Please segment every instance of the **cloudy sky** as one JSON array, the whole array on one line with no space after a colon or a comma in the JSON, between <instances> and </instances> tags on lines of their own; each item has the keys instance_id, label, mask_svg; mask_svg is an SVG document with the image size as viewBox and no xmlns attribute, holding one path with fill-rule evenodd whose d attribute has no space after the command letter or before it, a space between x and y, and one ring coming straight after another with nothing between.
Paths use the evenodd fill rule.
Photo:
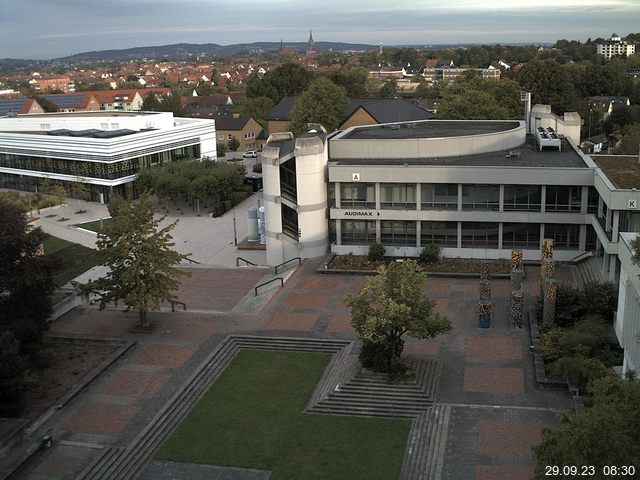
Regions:
<instances>
[{"instance_id":1,"label":"cloudy sky","mask_svg":"<svg viewBox=\"0 0 640 480\"><path fill-rule=\"evenodd\" d=\"M298 0L0 0L0 58L52 58L86 51L168 44L181 42L229 44L258 41L306 41L310 27L316 41L335 41L393 45L401 44L551 42L561 38L581 40L609 36L614 32L623 35L640 30L640 0L325 0L318 2Z\"/></svg>"}]
</instances>

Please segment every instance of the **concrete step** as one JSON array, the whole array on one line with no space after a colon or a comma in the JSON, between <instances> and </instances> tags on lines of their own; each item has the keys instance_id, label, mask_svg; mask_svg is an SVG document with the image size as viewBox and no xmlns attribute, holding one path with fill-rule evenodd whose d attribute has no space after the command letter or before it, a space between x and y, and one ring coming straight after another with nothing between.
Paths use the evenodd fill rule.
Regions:
<instances>
[{"instance_id":1,"label":"concrete step","mask_svg":"<svg viewBox=\"0 0 640 480\"><path fill-rule=\"evenodd\" d=\"M382 409L370 408L361 408L346 406L342 407L330 406L323 406L317 405L314 409L312 413L318 413L331 415L354 416L382 417L387 418L413 418L420 412L408 411L390 411Z\"/></svg>"}]
</instances>

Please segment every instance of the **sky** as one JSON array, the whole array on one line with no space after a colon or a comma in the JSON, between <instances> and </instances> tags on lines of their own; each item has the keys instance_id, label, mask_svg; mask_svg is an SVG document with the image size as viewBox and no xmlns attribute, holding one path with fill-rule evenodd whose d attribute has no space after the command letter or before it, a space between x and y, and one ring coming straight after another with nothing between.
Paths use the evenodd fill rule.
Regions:
<instances>
[{"instance_id":1,"label":"sky","mask_svg":"<svg viewBox=\"0 0 640 480\"><path fill-rule=\"evenodd\" d=\"M614 32L623 36L640 30L640 0L324 0L320 2L300 0L0 0L0 58L48 59L89 51L182 43L215 43L223 45L259 41L305 42L312 28L314 40L392 45L421 45L463 43L552 43L561 38L584 41L588 38L608 37Z\"/></svg>"}]
</instances>

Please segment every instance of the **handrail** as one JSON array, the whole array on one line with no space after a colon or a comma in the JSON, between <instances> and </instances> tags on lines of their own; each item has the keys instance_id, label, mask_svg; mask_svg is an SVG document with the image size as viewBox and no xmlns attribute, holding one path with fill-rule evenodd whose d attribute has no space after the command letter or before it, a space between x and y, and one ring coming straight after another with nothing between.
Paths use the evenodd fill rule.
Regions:
<instances>
[{"instance_id":1,"label":"handrail","mask_svg":"<svg viewBox=\"0 0 640 480\"><path fill-rule=\"evenodd\" d=\"M183 310L185 310L186 312L187 308L186 303L178 301L171 301L171 306L172 312L175 312L175 305L178 304L183 306Z\"/></svg>"},{"instance_id":2,"label":"handrail","mask_svg":"<svg viewBox=\"0 0 640 480\"><path fill-rule=\"evenodd\" d=\"M255 296L259 295L258 294L258 288L259 288L266 285L278 280L279 280L281 284L280 286L283 287L284 282L282 277L277 277L268 281L256 286L254 289Z\"/></svg>"},{"instance_id":3,"label":"handrail","mask_svg":"<svg viewBox=\"0 0 640 480\"><path fill-rule=\"evenodd\" d=\"M239 266L239 261L241 260L248 264L256 266L258 265L254 263L241 257L236 257L236 266Z\"/></svg>"},{"instance_id":4,"label":"handrail","mask_svg":"<svg viewBox=\"0 0 640 480\"><path fill-rule=\"evenodd\" d=\"M199 264L200 264L202 263L191 259L187 257L184 258L184 259L192 263Z\"/></svg>"},{"instance_id":5,"label":"handrail","mask_svg":"<svg viewBox=\"0 0 640 480\"><path fill-rule=\"evenodd\" d=\"M274 273L277 274L278 274L278 268L283 266L292 261L297 260L300 266L301 264L301 257L294 257L274 267Z\"/></svg>"}]
</instances>

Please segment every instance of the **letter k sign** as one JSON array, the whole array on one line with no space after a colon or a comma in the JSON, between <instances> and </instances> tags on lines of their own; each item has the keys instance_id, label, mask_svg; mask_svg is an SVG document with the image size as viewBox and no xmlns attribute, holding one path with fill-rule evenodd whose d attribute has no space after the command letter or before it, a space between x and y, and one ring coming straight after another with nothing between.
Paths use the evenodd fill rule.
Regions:
<instances>
[{"instance_id":1,"label":"letter k sign","mask_svg":"<svg viewBox=\"0 0 640 480\"><path fill-rule=\"evenodd\" d=\"M628 199L628 208L631 209L636 209L637 207L637 200L633 199L634 200L630 199L629 201Z\"/></svg>"}]
</instances>

